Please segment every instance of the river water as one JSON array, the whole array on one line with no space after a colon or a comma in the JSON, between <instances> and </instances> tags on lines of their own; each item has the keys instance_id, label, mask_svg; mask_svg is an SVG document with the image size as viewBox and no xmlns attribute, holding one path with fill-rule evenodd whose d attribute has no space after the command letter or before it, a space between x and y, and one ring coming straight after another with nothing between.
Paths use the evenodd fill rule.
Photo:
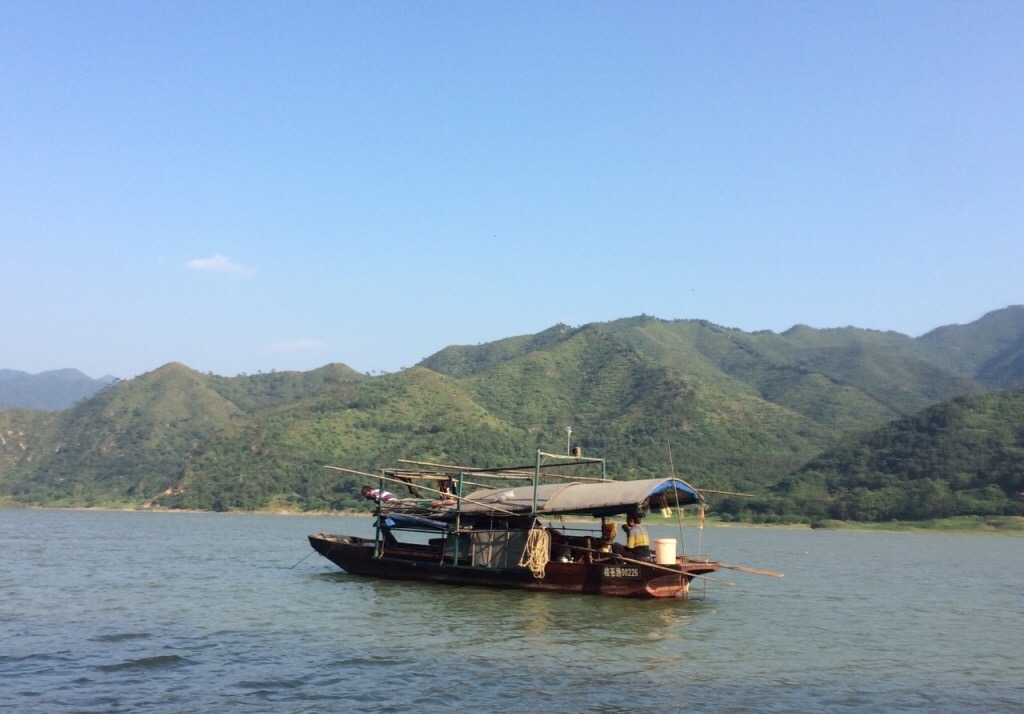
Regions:
<instances>
[{"instance_id":1,"label":"river water","mask_svg":"<svg viewBox=\"0 0 1024 714\"><path fill-rule=\"evenodd\" d=\"M823 712L1020 712L1024 698L1024 538L710 527L682 533L687 553L701 549L719 560L784 571L782 580L722 570L720 580L694 589L703 601L639 601L377 581L344 574L311 551L304 536L319 531L369 535L369 518L37 510L0 510L0 711L23 712L530 712ZM652 537L681 537L675 527L653 527Z\"/></svg>"}]
</instances>

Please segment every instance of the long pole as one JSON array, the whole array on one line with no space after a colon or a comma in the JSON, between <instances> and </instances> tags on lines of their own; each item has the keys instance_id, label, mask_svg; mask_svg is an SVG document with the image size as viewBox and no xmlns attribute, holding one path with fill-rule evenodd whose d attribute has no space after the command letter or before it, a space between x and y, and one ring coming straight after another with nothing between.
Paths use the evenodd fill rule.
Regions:
<instances>
[{"instance_id":1,"label":"long pole","mask_svg":"<svg viewBox=\"0 0 1024 714\"><path fill-rule=\"evenodd\" d=\"M733 565L729 564L719 563L720 567L741 572L747 573L781 578L785 575L782 573L761 569L752 568L747 566Z\"/></svg>"},{"instance_id":2,"label":"long pole","mask_svg":"<svg viewBox=\"0 0 1024 714\"><path fill-rule=\"evenodd\" d=\"M683 553L685 553L685 542L683 530L683 519L682 508L679 502L679 490L674 488L673 491L675 498L675 502L677 523L679 530L680 547ZM669 440L668 445L668 452L670 464L671 477L676 478L676 473L674 467L674 461L672 451L671 443ZM700 554L698 548L698 555Z\"/></svg>"},{"instance_id":3,"label":"long pole","mask_svg":"<svg viewBox=\"0 0 1024 714\"><path fill-rule=\"evenodd\" d=\"M637 564L664 571L677 575L695 578L702 578L710 580L714 582L719 582L730 585L734 584L727 581L722 581L705 575L687 572L658 564L622 556L615 554L613 558L623 562ZM580 546L570 546L573 550L577 550L594 553L608 555L606 551L601 551Z\"/></svg>"},{"instance_id":4,"label":"long pole","mask_svg":"<svg viewBox=\"0 0 1024 714\"><path fill-rule=\"evenodd\" d=\"M505 509L483 502L478 501L424 486L420 486L421 490L429 491L469 503L491 509L495 511L511 515L522 515L510 510ZM345 468L325 465L324 468L360 475L372 478L378 478L388 481L399 483L407 483L398 479L390 478L385 476L367 473Z\"/></svg>"}]
</instances>

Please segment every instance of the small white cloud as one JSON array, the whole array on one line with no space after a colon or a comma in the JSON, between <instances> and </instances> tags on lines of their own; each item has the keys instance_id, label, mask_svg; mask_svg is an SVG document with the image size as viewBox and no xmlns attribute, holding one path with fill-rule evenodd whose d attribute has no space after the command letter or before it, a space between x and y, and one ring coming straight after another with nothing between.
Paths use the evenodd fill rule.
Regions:
<instances>
[{"instance_id":1,"label":"small white cloud","mask_svg":"<svg viewBox=\"0 0 1024 714\"><path fill-rule=\"evenodd\" d=\"M255 274L255 270L237 263L226 256L220 254L216 254L207 258L199 258L191 260L186 263L186 267L194 271L217 273L222 274L251 275Z\"/></svg>"},{"instance_id":2,"label":"small white cloud","mask_svg":"<svg viewBox=\"0 0 1024 714\"><path fill-rule=\"evenodd\" d=\"M275 343L270 347L270 351L276 353L284 353L301 352L317 350L324 347L325 343L321 340L309 339L299 339L297 340L282 340Z\"/></svg>"}]
</instances>

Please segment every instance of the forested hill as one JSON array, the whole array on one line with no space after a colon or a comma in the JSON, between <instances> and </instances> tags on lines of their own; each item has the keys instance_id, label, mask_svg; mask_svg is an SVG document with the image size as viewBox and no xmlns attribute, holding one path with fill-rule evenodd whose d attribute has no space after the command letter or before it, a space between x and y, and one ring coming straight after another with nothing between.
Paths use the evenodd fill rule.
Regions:
<instances>
[{"instance_id":1,"label":"forested hill","mask_svg":"<svg viewBox=\"0 0 1024 714\"><path fill-rule=\"evenodd\" d=\"M749 333L696 320L665 321L646 316L572 328L560 325L536 335L515 337L479 346L448 347L420 364L456 379L488 374L501 365L534 354L545 354L582 332L599 331L642 358L677 375L729 393L744 392L805 416L833 430L857 429L898 417L945 399L1024 383L1024 365L1019 361L1024 340L1024 305L991 313L969 326L950 326L916 339L897 333L854 328L820 329L797 326L781 334L768 331ZM994 365L1007 365L1000 371Z\"/></svg>"},{"instance_id":2,"label":"forested hill","mask_svg":"<svg viewBox=\"0 0 1024 714\"><path fill-rule=\"evenodd\" d=\"M952 400L895 421L825 452L804 466L797 475L784 479L777 494L794 511L808 517L866 521L909 520L955 515L1023 514L1024 508L1019 497L1024 495L1024 388Z\"/></svg>"},{"instance_id":3,"label":"forested hill","mask_svg":"<svg viewBox=\"0 0 1024 714\"><path fill-rule=\"evenodd\" d=\"M851 328L820 330L799 326L782 333L747 333L701 321L666 321L644 316L572 328L560 325L540 333L469 347L449 347L403 372L370 378L339 364L303 373L287 372L228 378L201 374L177 363L117 384L64 412L0 411L0 495L16 502L58 505L151 505L223 510L280 507L316 509L357 506L356 481L323 469L329 463L368 471L401 458L479 465L518 462L538 449L564 450L567 425L586 453L605 457L614 476L628 478L663 475L671 469L699 487L762 493L755 507L719 499L716 507L757 515L790 513L797 498L795 474L809 483L805 467L830 447L936 404L1022 382L1019 342L1024 338L1024 308L1013 306L968 325L948 327L917 339L894 333Z\"/></svg>"},{"instance_id":4,"label":"forested hill","mask_svg":"<svg viewBox=\"0 0 1024 714\"><path fill-rule=\"evenodd\" d=\"M332 365L306 373L283 373L231 378L203 375L175 362L131 380L122 381L64 412L48 413L14 410L0 411L0 493L19 502L46 505L136 505L148 502L181 479L191 461L216 442L220 433L237 423L247 423L283 404L300 403L339 382L365 378L344 365ZM249 480L244 476L236 481L241 488Z\"/></svg>"},{"instance_id":5,"label":"forested hill","mask_svg":"<svg viewBox=\"0 0 1024 714\"><path fill-rule=\"evenodd\" d=\"M929 358L956 372L970 375L989 388L1010 388L1024 386L1024 306L1014 306L986 314L983 318L967 325L954 325L938 328L917 339L916 343L923 348Z\"/></svg>"}]
</instances>

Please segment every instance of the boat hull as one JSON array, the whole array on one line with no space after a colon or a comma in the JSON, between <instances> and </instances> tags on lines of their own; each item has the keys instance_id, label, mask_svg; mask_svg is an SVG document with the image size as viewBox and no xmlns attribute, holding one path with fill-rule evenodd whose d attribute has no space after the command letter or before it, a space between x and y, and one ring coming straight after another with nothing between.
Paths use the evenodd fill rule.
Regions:
<instances>
[{"instance_id":1,"label":"boat hull","mask_svg":"<svg viewBox=\"0 0 1024 714\"><path fill-rule=\"evenodd\" d=\"M717 571L718 564L711 562L698 562L680 558L675 565L658 565L612 557L592 562L568 562L550 561L545 565L543 576L538 578L526 567L500 568L480 567L466 564L441 563L437 554L393 549L378 557L374 556L374 542L369 539L321 533L309 536L310 544L318 553L348 573L380 578L568 593L643 598L687 598L692 579Z\"/></svg>"}]
</instances>

